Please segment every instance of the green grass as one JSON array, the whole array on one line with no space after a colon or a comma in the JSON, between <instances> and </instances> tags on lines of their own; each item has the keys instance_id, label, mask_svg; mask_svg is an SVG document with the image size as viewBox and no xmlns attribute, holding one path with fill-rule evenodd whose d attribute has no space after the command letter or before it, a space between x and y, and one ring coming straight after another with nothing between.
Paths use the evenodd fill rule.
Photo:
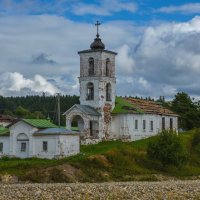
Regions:
<instances>
[{"instance_id":1,"label":"green grass","mask_svg":"<svg viewBox=\"0 0 200 200\"><path fill-rule=\"evenodd\" d=\"M112 112L113 114L126 113L138 113L142 114L143 112L142 110L137 108L132 104L125 100L124 98L120 97L116 97L115 102L115 107L113 111Z\"/></svg>"},{"instance_id":2,"label":"green grass","mask_svg":"<svg viewBox=\"0 0 200 200\"><path fill-rule=\"evenodd\" d=\"M184 133L180 133L179 136L183 144L189 153L189 159L187 164L181 168L177 168L172 166L163 167L159 161L149 159L146 154L148 143L156 138L156 136L141 140L132 142L110 141L104 142L94 145L81 146L81 154L58 160L54 159L53 160L33 158L26 159L10 158L4 158L0 159L0 174L13 174L19 177L19 180L35 182L72 182L76 181L83 182L92 182L115 181L151 180L156 180L155 174L161 174L165 176L174 176L182 179L189 178L192 176L200 176L200 154L191 145L191 143L195 130ZM69 171L69 165L73 169Z\"/></svg>"}]
</instances>

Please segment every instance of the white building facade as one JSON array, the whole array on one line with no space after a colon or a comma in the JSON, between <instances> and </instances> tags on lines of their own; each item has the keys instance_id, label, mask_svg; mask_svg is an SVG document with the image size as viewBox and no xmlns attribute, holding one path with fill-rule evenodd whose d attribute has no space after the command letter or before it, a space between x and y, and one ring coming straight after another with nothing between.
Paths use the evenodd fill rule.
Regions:
<instances>
[{"instance_id":1,"label":"white building facade","mask_svg":"<svg viewBox=\"0 0 200 200\"><path fill-rule=\"evenodd\" d=\"M178 129L178 115L160 105L153 101L142 100L131 98L117 98L115 92L116 85L115 68L115 57L117 53L105 49L105 45L101 42L98 32L94 41L90 46L90 49L77 52L80 56L80 75L79 79L80 87L80 105L75 105L64 113L66 116L66 125L69 130L75 121L76 121L80 131L81 137L81 143L84 144L96 143L103 140L120 139L128 141L137 140L157 134L163 130L169 129L177 131Z\"/></svg>"},{"instance_id":2,"label":"white building facade","mask_svg":"<svg viewBox=\"0 0 200 200\"><path fill-rule=\"evenodd\" d=\"M25 119L17 122L10 126L6 133L0 135L0 156L6 156L24 158L32 157L45 158L50 158L48 159L56 158L60 158L76 154L80 152L80 148L79 133L72 131L68 131L65 129L58 128L47 120L29 119Z\"/></svg>"}]
</instances>

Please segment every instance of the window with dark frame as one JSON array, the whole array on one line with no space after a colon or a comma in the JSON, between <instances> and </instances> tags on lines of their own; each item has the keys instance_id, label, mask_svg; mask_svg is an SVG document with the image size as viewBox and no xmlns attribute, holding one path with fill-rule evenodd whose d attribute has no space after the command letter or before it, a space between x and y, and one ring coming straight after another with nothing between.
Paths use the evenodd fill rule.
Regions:
<instances>
[{"instance_id":1,"label":"window with dark frame","mask_svg":"<svg viewBox=\"0 0 200 200\"><path fill-rule=\"evenodd\" d=\"M147 129L146 128L146 120L143 120L143 130Z\"/></svg>"},{"instance_id":2,"label":"window with dark frame","mask_svg":"<svg viewBox=\"0 0 200 200\"><path fill-rule=\"evenodd\" d=\"M43 151L48 151L48 142L47 141L43 141Z\"/></svg>"},{"instance_id":3,"label":"window with dark frame","mask_svg":"<svg viewBox=\"0 0 200 200\"><path fill-rule=\"evenodd\" d=\"M108 59L106 59L106 76L109 76L110 74L109 70L110 66L109 68L110 64L110 60Z\"/></svg>"},{"instance_id":4,"label":"window with dark frame","mask_svg":"<svg viewBox=\"0 0 200 200\"><path fill-rule=\"evenodd\" d=\"M26 144L27 143L23 142L21 144L21 152L26 152Z\"/></svg>"},{"instance_id":5,"label":"window with dark frame","mask_svg":"<svg viewBox=\"0 0 200 200\"><path fill-rule=\"evenodd\" d=\"M93 136L93 123L94 122L90 121L90 136Z\"/></svg>"},{"instance_id":6,"label":"window with dark frame","mask_svg":"<svg viewBox=\"0 0 200 200\"><path fill-rule=\"evenodd\" d=\"M111 85L109 82L106 86L106 101L111 101Z\"/></svg>"},{"instance_id":7,"label":"window with dark frame","mask_svg":"<svg viewBox=\"0 0 200 200\"><path fill-rule=\"evenodd\" d=\"M138 120L135 120L135 128L137 131L138 127Z\"/></svg>"},{"instance_id":8,"label":"window with dark frame","mask_svg":"<svg viewBox=\"0 0 200 200\"><path fill-rule=\"evenodd\" d=\"M93 82L92 84L91 82L87 84L87 100L94 100L94 87Z\"/></svg>"},{"instance_id":9,"label":"window with dark frame","mask_svg":"<svg viewBox=\"0 0 200 200\"><path fill-rule=\"evenodd\" d=\"M162 130L165 130L165 117L162 117Z\"/></svg>"},{"instance_id":10,"label":"window with dark frame","mask_svg":"<svg viewBox=\"0 0 200 200\"><path fill-rule=\"evenodd\" d=\"M93 58L89 58L89 68L88 72L89 76L95 75L94 74L94 59Z\"/></svg>"},{"instance_id":11,"label":"window with dark frame","mask_svg":"<svg viewBox=\"0 0 200 200\"><path fill-rule=\"evenodd\" d=\"M153 121L151 119L150 124L150 130L153 131Z\"/></svg>"},{"instance_id":12,"label":"window with dark frame","mask_svg":"<svg viewBox=\"0 0 200 200\"><path fill-rule=\"evenodd\" d=\"M0 146L0 152L3 152L3 143L1 141Z\"/></svg>"},{"instance_id":13,"label":"window with dark frame","mask_svg":"<svg viewBox=\"0 0 200 200\"><path fill-rule=\"evenodd\" d=\"M173 130L173 118L170 118L170 130Z\"/></svg>"}]
</instances>

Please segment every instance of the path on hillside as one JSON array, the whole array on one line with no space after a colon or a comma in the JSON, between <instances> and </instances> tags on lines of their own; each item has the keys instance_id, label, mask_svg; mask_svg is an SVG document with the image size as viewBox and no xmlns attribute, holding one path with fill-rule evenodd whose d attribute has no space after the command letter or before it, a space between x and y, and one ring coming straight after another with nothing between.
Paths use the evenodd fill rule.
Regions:
<instances>
[{"instance_id":1,"label":"path on hillside","mask_svg":"<svg viewBox=\"0 0 200 200\"><path fill-rule=\"evenodd\" d=\"M88 200L93 199L97 200L100 199L104 200L109 199L113 200L130 199L146 200L157 199L167 200L176 199L200 199L200 180L195 180L193 181L174 181L152 182L138 182L100 183L84 183L62 184L24 184L0 185L0 199L11 200L19 199L28 200L62 200L79 199L81 200L86 199Z\"/></svg>"}]
</instances>

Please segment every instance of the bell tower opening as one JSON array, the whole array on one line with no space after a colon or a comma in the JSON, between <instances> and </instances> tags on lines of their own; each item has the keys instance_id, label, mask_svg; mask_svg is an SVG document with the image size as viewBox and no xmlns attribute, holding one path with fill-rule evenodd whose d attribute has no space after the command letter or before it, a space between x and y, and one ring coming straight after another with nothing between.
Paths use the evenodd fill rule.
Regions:
<instances>
[{"instance_id":1,"label":"bell tower opening","mask_svg":"<svg viewBox=\"0 0 200 200\"><path fill-rule=\"evenodd\" d=\"M106 101L111 101L111 85L109 82L106 86Z\"/></svg>"},{"instance_id":2,"label":"bell tower opening","mask_svg":"<svg viewBox=\"0 0 200 200\"><path fill-rule=\"evenodd\" d=\"M88 72L89 76L95 75L94 74L94 60L91 56L89 59L89 68Z\"/></svg>"},{"instance_id":3,"label":"bell tower opening","mask_svg":"<svg viewBox=\"0 0 200 200\"><path fill-rule=\"evenodd\" d=\"M106 60L106 74L104 75L109 76L110 72L109 74L109 69L110 61L108 57Z\"/></svg>"},{"instance_id":4,"label":"bell tower opening","mask_svg":"<svg viewBox=\"0 0 200 200\"><path fill-rule=\"evenodd\" d=\"M87 84L87 100L94 100L94 84L90 82Z\"/></svg>"}]
</instances>

